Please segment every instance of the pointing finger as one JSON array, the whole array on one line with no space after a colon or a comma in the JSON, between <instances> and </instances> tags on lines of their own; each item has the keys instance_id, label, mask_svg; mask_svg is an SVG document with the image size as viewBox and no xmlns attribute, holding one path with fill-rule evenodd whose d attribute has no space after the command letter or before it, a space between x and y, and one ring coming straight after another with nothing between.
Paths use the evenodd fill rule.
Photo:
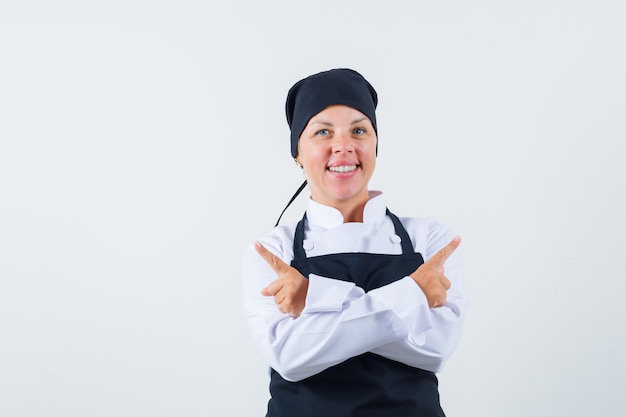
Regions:
<instances>
[{"instance_id":1,"label":"pointing finger","mask_svg":"<svg viewBox=\"0 0 626 417\"><path fill-rule=\"evenodd\" d=\"M282 260L272 253L267 249L259 242L255 242L254 247L257 252L268 264L278 275L285 270L289 266L286 264Z\"/></svg>"},{"instance_id":2,"label":"pointing finger","mask_svg":"<svg viewBox=\"0 0 626 417\"><path fill-rule=\"evenodd\" d=\"M442 267L445 262L453 252L457 249L461 242L461 237L459 236L454 237L449 243L433 256L428 262L436 266Z\"/></svg>"}]
</instances>

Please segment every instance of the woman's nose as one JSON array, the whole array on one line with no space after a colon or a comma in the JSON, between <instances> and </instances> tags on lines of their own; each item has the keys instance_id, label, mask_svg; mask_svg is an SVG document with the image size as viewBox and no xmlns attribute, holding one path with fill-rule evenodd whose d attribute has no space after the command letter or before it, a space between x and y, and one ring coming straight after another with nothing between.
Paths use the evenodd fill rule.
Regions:
<instances>
[{"instance_id":1,"label":"woman's nose","mask_svg":"<svg viewBox=\"0 0 626 417\"><path fill-rule=\"evenodd\" d=\"M340 133L335 136L333 144L333 152L341 152L343 151L350 152L354 150L352 139L349 133Z\"/></svg>"}]
</instances>

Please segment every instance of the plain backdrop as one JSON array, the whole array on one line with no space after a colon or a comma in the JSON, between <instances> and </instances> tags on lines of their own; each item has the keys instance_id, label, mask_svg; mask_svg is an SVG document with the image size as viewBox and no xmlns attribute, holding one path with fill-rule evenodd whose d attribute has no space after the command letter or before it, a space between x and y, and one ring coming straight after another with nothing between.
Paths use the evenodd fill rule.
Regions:
<instances>
[{"instance_id":1,"label":"plain backdrop","mask_svg":"<svg viewBox=\"0 0 626 417\"><path fill-rule=\"evenodd\" d=\"M449 417L624 416L626 322L623 301L626 261L626 163L626 4L618 0L433 1L325 0L315 1L3 1L0 5L0 416L84 416L264 416L268 394L266 365L249 338L241 312L240 260L244 246L270 231L283 206L304 178L290 157L284 102L288 87L309 74L336 67L350 67L362 73L378 89L379 158L371 188L385 191L390 209L402 216L430 216L452 226L464 239L462 249L471 304L462 341L440 377L442 404ZM301 217L305 194L286 213L283 223Z\"/></svg>"}]
</instances>

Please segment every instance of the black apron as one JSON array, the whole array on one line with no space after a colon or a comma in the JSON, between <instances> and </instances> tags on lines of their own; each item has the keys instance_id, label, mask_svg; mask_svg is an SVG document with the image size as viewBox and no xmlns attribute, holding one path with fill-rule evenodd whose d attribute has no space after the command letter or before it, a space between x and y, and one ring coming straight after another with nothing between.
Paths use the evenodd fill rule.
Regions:
<instances>
[{"instance_id":1,"label":"black apron","mask_svg":"<svg viewBox=\"0 0 626 417\"><path fill-rule=\"evenodd\" d=\"M286 381L272 368L270 386L271 398L268 403L267 417L446 417L439 404L438 382L434 373L409 366L368 352L342 362L306 379L296 382ZM338 253L307 258L303 248L305 215L297 226L294 238L294 258L290 265L306 277L311 273L352 282L367 291L389 284L411 274L424 262L421 254L414 252L409 236L397 217L387 209L387 214L393 221L396 234L401 238L402 255L358 253Z\"/></svg>"}]
</instances>

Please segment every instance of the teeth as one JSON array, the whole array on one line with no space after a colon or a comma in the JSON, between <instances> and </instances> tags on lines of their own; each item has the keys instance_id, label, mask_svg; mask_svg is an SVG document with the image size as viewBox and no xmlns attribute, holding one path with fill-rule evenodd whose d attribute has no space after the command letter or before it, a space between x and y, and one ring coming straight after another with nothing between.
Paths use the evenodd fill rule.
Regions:
<instances>
[{"instance_id":1,"label":"teeth","mask_svg":"<svg viewBox=\"0 0 626 417\"><path fill-rule=\"evenodd\" d=\"M356 169L356 165L352 165L350 166L341 166L329 167L329 170L333 172L348 172L352 171Z\"/></svg>"}]
</instances>

